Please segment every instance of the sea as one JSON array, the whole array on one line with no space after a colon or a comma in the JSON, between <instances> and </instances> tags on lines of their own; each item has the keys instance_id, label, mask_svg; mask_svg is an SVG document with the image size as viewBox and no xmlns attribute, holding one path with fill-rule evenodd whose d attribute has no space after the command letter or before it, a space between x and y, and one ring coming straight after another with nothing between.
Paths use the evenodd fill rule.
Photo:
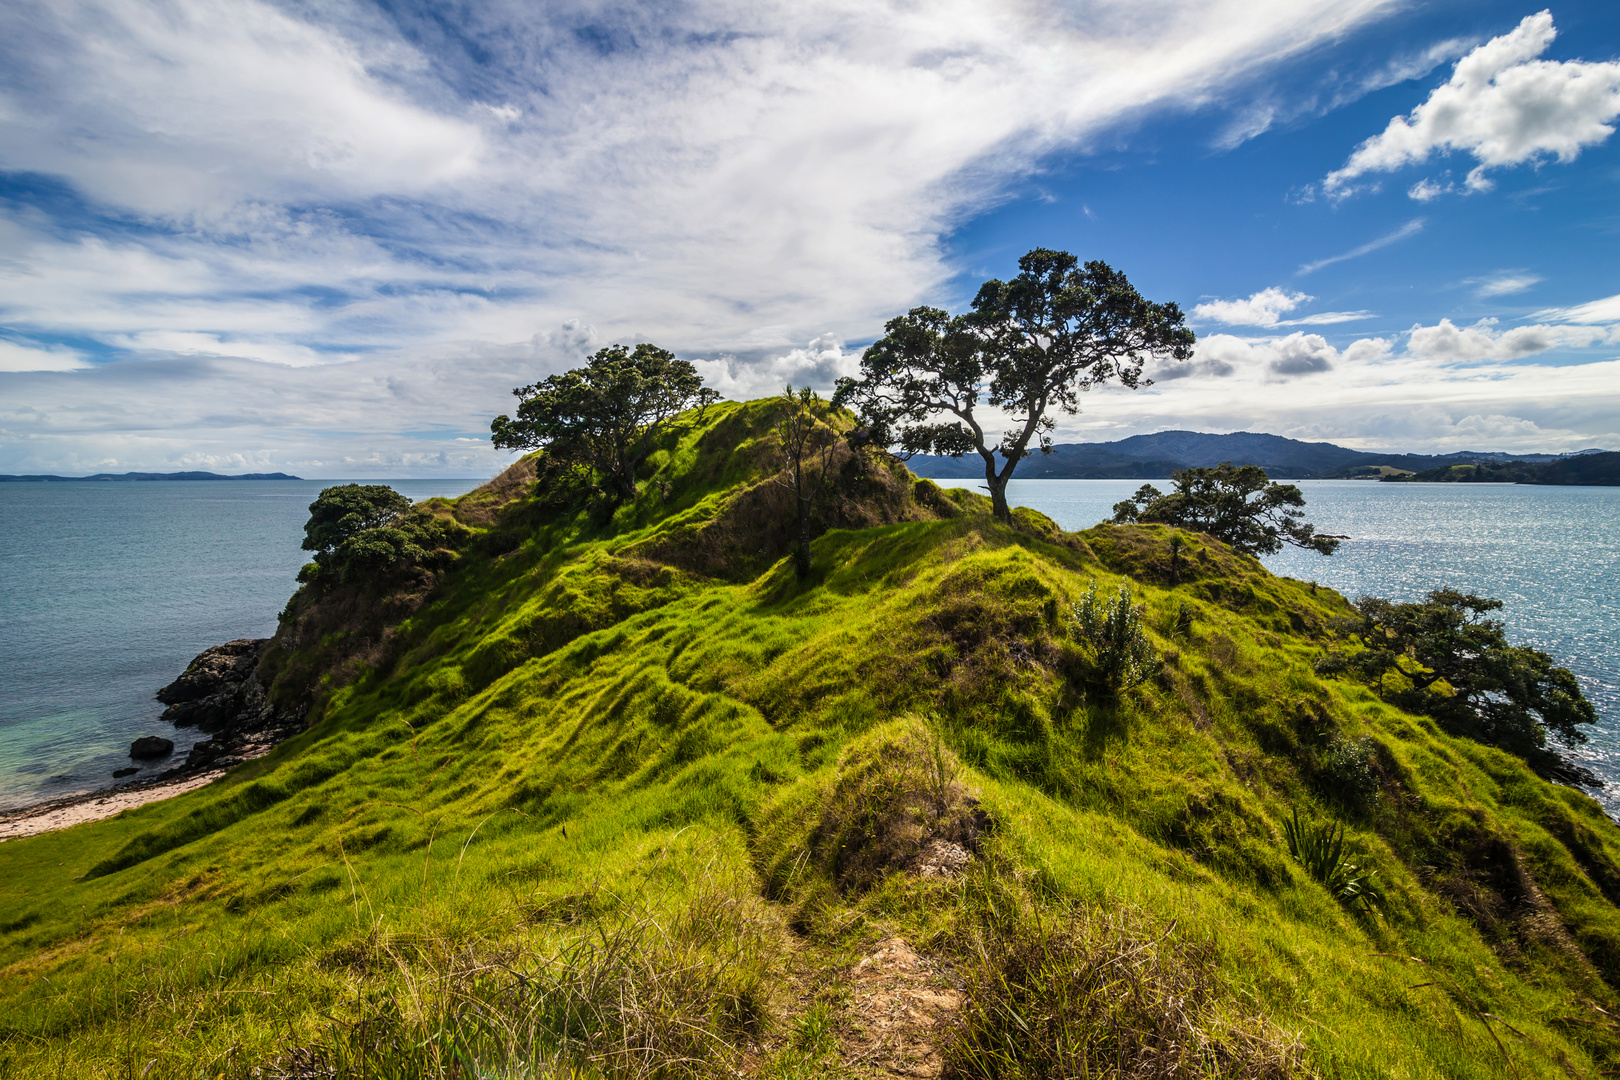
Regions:
<instances>
[{"instance_id":1,"label":"sea","mask_svg":"<svg viewBox=\"0 0 1620 1080\"><path fill-rule=\"evenodd\" d=\"M344 481L0 483L0 810L108 786L114 769L130 767L129 743L147 733L174 739L179 758L199 736L160 723L163 706L152 697L204 649L230 639L271 635L308 553L299 549L308 505L322 487ZM1510 639L1545 650L1575 673L1601 717L1588 742L1571 753L1609 783L1594 793L1612 815L1620 814L1620 488L1300 481L1308 519L1322 532L1352 536L1332 558L1292 549L1263 560L1275 572L1346 593L1415 601L1433 588L1450 587L1501 599ZM1143 481L1087 480L1013 480L1010 501L1042 511L1067 529L1084 529L1111 516L1113 504L1130 496ZM378 480L415 499L462 494L480 480ZM129 779L137 780L168 767L160 762ZM971 481L939 481L953 486L978 487Z\"/></svg>"},{"instance_id":2,"label":"sea","mask_svg":"<svg viewBox=\"0 0 1620 1080\"><path fill-rule=\"evenodd\" d=\"M323 487L351 481L214 481L0 482L0 811L110 786L116 769L141 766L132 782L173 767L203 735L159 722L164 706L152 696L204 649L231 639L269 637L296 585L295 576L311 554L300 549L309 505ZM358 481L387 484L414 500L463 494L483 481L475 479ZM144 765L127 757L131 741L149 733L174 740L176 753L164 761Z\"/></svg>"}]
</instances>

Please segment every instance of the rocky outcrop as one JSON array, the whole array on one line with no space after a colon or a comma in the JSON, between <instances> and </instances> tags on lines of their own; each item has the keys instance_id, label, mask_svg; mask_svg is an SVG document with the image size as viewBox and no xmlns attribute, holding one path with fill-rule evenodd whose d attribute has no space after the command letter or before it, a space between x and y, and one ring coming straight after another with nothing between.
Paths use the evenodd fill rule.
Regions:
<instances>
[{"instance_id":1,"label":"rocky outcrop","mask_svg":"<svg viewBox=\"0 0 1620 1080\"><path fill-rule=\"evenodd\" d=\"M198 727L212 737L193 746L181 770L217 769L262 755L280 741L302 730L303 710L278 709L269 702L257 674L258 665L269 639L238 639L210 648L197 656L178 679L157 692L157 699L169 706L161 718L179 727Z\"/></svg>"}]
</instances>

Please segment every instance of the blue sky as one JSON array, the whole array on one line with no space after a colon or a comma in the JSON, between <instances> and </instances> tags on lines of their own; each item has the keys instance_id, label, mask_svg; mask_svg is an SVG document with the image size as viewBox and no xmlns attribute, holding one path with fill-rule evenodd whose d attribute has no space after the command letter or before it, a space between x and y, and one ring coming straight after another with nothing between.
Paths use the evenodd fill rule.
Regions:
<instances>
[{"instance_id":1,"label":"blue sky","mask_svg":"<svg viewBox=\"0 0 1620 1080\"><path fill-rule=\"evenodd\" d=\"M1097 390L1058 437L1083 442L1163 429L1250 430L1404 450L1620 448L1620 139L1620 16L1612 6L1338 0L943 3L501 3L23 0L0 9L0 473L186 468L283 469L309 476L485 475L506 460L487 447L487 417L509 408L509 391L613 341L655 341L693 360L728 397L768 394L788 380L828 387L891 317L920 302L960 309L985 277L1010 275L1021 252L1042 245L1112 262L1149 297L1180 302L1201 337L1197 356L1142 391Z\"/></svg>"}]
</instances>

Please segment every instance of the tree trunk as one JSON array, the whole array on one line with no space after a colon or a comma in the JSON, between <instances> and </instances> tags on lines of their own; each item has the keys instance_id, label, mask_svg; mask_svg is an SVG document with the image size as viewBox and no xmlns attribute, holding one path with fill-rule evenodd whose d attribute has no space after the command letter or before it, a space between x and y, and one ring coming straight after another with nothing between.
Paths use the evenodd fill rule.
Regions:
<instances>
[{"instance_id":1,"label":"tree trunk","mask_svg":"<svg viewBox=\"0 0 1620 1080\"><path fill-rule=\"evenodd\" d=\"M795 565L797 576L802 579L808 576L811 568L811 547L809 500L801 497L797 499L798 511L799 540L795 556Z\"/></svg>"},{"instance_id":2,"label":"tree trunk","mask_svg":"<svg viewBox=\"0 0 1620 1080\"><path fill-rule=\"evenodd\" d=\"M988 477L988 486L991 494L993 514L996 518L1004 523L1011 524L1010 510L1006 496L1006 482L998 477Z\"/></svg>"}]
</instances>

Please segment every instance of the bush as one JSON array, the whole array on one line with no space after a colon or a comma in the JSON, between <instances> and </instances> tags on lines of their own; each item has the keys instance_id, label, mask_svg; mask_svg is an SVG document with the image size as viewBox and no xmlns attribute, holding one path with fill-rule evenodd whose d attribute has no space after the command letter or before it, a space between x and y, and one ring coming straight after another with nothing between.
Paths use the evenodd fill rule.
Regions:
<instances>
[{"instance_id":1,"label":"bush","mask_svg":"<svg viewBox=\"0 0 1620 1080\"><path fill-rule=\"evenodd\" d=\"M1374 910L1383 903L1382 887L1376 870L1363 870L1343 858L1345 851L1343 826L1332 822L1317 825L1301 824L1296 808L1284 823L1285 836L1290 855L1303 865L1312 878L1324 886L1334 898L1348 907Z\"/></svg>"},{"instance_id":2,"label":"bush","mask_svg":"<svg viewBox=\"0 0 1620 1080\"><path fill-rule=\"evenodd\" d=\"M1128 588L1122 584L1116 599L1106 602L1099 602L1096 583L1092 580L1086 594L1073 610L1080 638L1092 651L1092 680L1115 693L1121 693L1154 677L1163 666L1143 627L1141 609L1132 604Z\"/></svg>"},{"instance_id":3,"label":"bush","mask_svg":"<svg viewBox=\"0 0 1620 1080\"><path fill-rule=\"evenodd\" d=\"M1325 794L1352 809L1365 810L1376 804L1381 794L1380 778L1372 765L1374 745L1371 739L1364 738L1354 740L1338 739L1323 754L1317 772L1317 784Z\"/></svg>"}]
</instances>

